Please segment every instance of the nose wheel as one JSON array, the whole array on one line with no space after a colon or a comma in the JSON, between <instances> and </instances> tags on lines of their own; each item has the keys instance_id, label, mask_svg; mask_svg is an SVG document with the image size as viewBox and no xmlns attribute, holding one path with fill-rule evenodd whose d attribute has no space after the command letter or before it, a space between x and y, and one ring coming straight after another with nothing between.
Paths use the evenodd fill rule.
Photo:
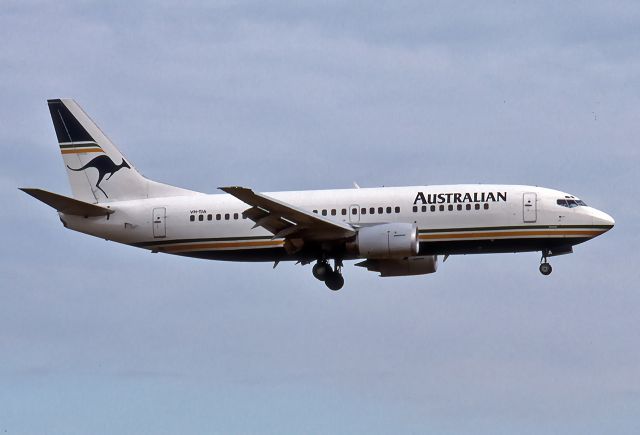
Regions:
<instances>
[{"instance_id":1,"label":"nose wheel","mask_svg":"<svg viewBox=\"0 0 640 435\"><path fill-rule=\"evenodd\" d=\"M539 269L542 274L546 276L552 273L552 267L549 263L545 262L545 263L540 264Z\"/></svg>"},{"instance_id":2,"label":"nose wheel","mask_svg":"<svg viewBox=\"0 0 640 435\"><path fill-rule=\"evenodd\" d=\"M553 270L551 265L547 262L547 259L548 251L542 251L542 254L541 263L539 267L540 273L546 276L550 275L552 271Z\"/></svg>"},{"instance_id":3,"label":"nose wheel","mask_svg":"<svg viewBox=\"0 0 640 435\"><path fill-rule=\"evenodd\" d=\"M326 260L319 260L313 267L312 271L315 278L324 282L329 289L335 291L340 290L344 285L344 279L341 272L342 270L342 261L337 259L335 261L335 268L332 268Z\"/></svg>"}]
</instances>

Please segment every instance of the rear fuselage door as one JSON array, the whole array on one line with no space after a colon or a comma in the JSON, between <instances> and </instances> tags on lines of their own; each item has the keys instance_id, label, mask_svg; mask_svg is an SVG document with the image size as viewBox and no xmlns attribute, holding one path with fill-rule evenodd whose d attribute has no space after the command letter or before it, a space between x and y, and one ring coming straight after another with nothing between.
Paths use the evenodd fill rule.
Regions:
<instances>
[{"instance_id":1,"label":"rear fuselage door","mask_svg":"<svg viewBox=\"0 0 640 435\"><path fill-rule=\"evenodd\" d=\"M537 194L532 192L528 192L523 194L523 219L524 223L535 223L537 220Z\"/></svg>"},{"instance_id":2,"label":"rear fuselage door","mask_svg":"<svg viewBox=\"0 0 640 435\"><path fill-rule=\"evenodd\" d=\"M153 234L155 238L162 238L166 237L166 208L162 207L153 209L152 223L153 227Z\"/></svg>"}]
</instances>

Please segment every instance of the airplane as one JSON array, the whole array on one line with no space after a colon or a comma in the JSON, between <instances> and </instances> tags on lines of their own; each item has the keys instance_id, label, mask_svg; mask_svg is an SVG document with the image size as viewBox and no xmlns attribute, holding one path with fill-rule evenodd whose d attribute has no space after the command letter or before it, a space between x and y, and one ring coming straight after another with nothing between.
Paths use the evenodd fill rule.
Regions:
<instances>
[{"instance_id":1,"label":"airplane","mask_svg":"<svg viewBox=\"0 0 640 435\"><path fill-rule=\"evenodd\" d=\"M203 259L254 262L268 262L295 261L303 265L314 263L311 273L331 290L338 290L344 286L343 261L360 260L356 265L386 277L429 274L437 271L439 256L445 261L450 255L522 252L541 252L539 270L544 276L553 272L547 258L573 252L573 246L585 242L606 232L614 226L614 219L571 194L542 187L518 185L443 185L367 188L344 189L261 193L246 187L235 186L219 187L223 194L206 194L153 181L140 174L73 99L50 99L48 106L72 191L72 197L34 188L20 189L57 210L64 227L97 237L151 251Z\"/></svg>"}]
</instances>

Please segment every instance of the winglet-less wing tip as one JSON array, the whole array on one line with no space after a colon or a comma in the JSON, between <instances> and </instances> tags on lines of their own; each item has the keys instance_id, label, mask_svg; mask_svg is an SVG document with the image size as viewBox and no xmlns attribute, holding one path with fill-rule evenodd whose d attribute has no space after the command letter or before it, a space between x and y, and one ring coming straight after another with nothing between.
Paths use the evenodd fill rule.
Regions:
<instances>
[{"instance_id":1,"label":"winglet-less wing tip","mask_svg":"<svg viewBox=\"0 0 640 435\"><path fill-rule=\"evenodd\" d=\"M250 191L251 189L240 186L220 186L222 187L218 187L218 189L228 193L235 191L242 190L248 190Z\"/></svg>"}]
</instances>

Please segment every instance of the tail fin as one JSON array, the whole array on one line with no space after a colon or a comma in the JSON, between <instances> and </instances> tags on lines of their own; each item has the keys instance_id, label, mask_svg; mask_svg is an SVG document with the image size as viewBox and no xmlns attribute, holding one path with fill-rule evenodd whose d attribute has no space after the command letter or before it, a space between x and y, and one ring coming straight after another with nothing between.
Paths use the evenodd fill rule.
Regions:
<instances>
[{"instance_id":1,"label":"tail fin","mask_svg":"<svg viewBox=\"0 0 640 435\"><path fill-rule=\"evenodd\" d=\"M73 99L53 99L48 101L48 105L74 197L79 200L92 203L165 196L187 195L197 193L191 191L151 181L142 176L80 107Z\"/></svg>"}]
</instances>

